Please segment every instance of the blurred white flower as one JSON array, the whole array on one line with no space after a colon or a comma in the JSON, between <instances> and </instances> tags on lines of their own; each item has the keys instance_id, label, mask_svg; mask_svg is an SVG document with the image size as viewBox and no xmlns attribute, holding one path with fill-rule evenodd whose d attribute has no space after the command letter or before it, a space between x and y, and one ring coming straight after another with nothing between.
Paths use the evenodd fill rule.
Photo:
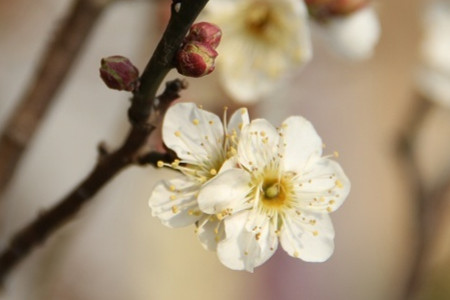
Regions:
<instances>
[{"instance_id":1,"label":"blurred white flower","mask_svg":"<svg viewBox=\"0 0 450 300\"><path fill-rule=\"evenodd\" d=\"M225 91L234 99L241 102L252 103L273 92L286 77L288 71L301 66L311 59L312 53L308 23L308 15L304 2L300 0L215 0L209 2L205 10L205 19L209 22L217 24L223 30L223 39L218 48L217 71L220 75Z\"/></svg>"},{"instance_id":2,"label":"blurred white flower","mask_svg":"<svg viewBox=\"0 0 450 300\"><path fill-rule=\"evenodd\" d=\"M319 22L318 26L318 30L326 41L327 40L330 45L330 47L340 55L348 59L359 60L370 58L379 39L380 33L380 25L377 16L373 7L368 5L348 15L336 16L331 16L323 22Z\"/></svg>"},{"instance_id":3,"label":"blurred white flower","mask_svg":"<svg viewBox=\"0 0 450 300\"><path fill-rule=\"evenodd\" d=\"M329 214L341 205L349 193L350 183L338 163L326 157L322 157L322 142L311 124L301 117L289 117L278 130L265 120L261 119L255 120L242 129L237 151L236 166L223 171L203 186L198 196L199 207L204 213L228 215L223 219L226 237L217 245L218 257L223 264L232 269L252 271L254 267L259 266L272 256L278 245L278 239L283 248L289 255L313 262L320 262L328 259L334 249L334 231Z\"/></svg>"},{"instance_id":4,"label":"blurred white flower","mask_svg":"<svg viewBox=\"0 0 450 300\"><path fill-rule=\"evenodd\" d=\"M444 105L450 107L450 1L439 1L431 4L427 10L424 20L424 36L421 47L421 57L422 63L418 73L417 84L420 91L428 98Z\"/></svg>"},{"instance_id":5,"label":"blurred white flower","mask_svg":"<svg viewBox=\"0 0 450 300\"><path fill-rule=\"evenodd\" d=\"M178 103L169 108L165 116L163 124L163 140L167 147L175 151L179 159L170 164L158 163L159 167L166 166L182 172L183 176L170 180L163 180L156 185L149 199L149 205L152 210L152 214L160 219L163 224L170 227L181 227L196 223L198 236L204 247L211 250L215 249L216 239L220 225L217 216L211 216L203 213L199 210L197 202L197 195L202 185L217 174L223 166L224 162L236 153L236 145L241 127L249 123L247 110L243 108L235 112L231 117L227 126L225 116L223 125L219 117L198 107L193 103Z\"/></svg>"}]
</instances>

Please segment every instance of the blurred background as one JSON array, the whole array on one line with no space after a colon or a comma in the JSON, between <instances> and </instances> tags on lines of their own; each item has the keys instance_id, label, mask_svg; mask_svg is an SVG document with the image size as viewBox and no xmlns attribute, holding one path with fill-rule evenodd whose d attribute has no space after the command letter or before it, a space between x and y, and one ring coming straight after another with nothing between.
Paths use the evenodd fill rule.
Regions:
<instances>
[{"instance_id":1,"label":"blurred background","mask_svg":"<svg viewBox=\"0 0 450 300\"><path fill-rule=\"evenodd\" d=\"M302 115L313 123L326 145L325 153L340 152L339 162L352 182L352 191L343 206L332 215L336 233L334 254L325 264L306 263L290 257L279 248L275 256L253 273L233 271L221 265L214 253L206 252L197 241L192 227L174 230L166 228L151 213L147 201L155 182L164 177L174 176L173 172L134 167L121 173L88 204L78 216L29 257L11 274L0 299L96 300L143 299L320 299L353 300L400 299L408 277L416 240L415 204L404 166L396 150L399 135L404 128L417 101L414 82L421 31L421 17L427 0L375 1L382 28L381 39L371 60L360 62L346 61L333 54L321 40L314 38L314 59L302 71L296 74L277 96L250 107L251 118L264 117L276 125L292 114ZM97 158L96 146L102 140L112 147L119 145L128 129L127 116L128 94L106 89L98 74L100 58L118 54L127 56L142 70L161 33L161 12L158 1L119 1L105 11L88 40L30 147L0 203L0 248L6 247L10 235L65 195L90 171ZM68 0L0 0L0 129L33 75L33 71L45 48L72 2ZM435 105L426 117L416 142L416 153L427 185L434 185L450 167L450 110ZM429 257L420 299L449 299L450 261L450 223L436 229L432 253ZM190 88L183 93L183 99L203 104L206 109L220 111L225 104L234 106L221 91L214 74L208 78L189 79Z\"/></svg>"}]
</instances>

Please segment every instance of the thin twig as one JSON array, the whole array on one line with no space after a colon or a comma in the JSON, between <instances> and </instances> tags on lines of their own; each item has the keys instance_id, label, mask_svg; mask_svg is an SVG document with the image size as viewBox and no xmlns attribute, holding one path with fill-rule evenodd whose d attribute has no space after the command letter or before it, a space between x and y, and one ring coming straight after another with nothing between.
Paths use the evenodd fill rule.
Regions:
<instances>
[{"instance_id":1,"label":"thin twig","mask_svg":"<svg viewBox=\"0 0 450 300\"><path fill-rule=\"evenodd\" d=\"M63 23L55 35L54 39L48 46L43 56L31 83L21 99L19 100L18 105L8 121L5 125L5 129L0 138L0 195L8 183L12 178L17 165L46 113L52 104L56 94L63 83L89 35L104 9L112 1L84 0L76 0L73 5Z\"/></svg>"},{"instance_id":2,"label":"thin twig","mask_svg":"<svg viewBox=\"0 0 450 300\"><path fill-rule=\"evenodd\" d=\"M10 244L0 255L0 283L4 282L11 270L21 261L39 244L43 242L53 233L65 223L75 216L82 206L90 200L105 184L126 167L137 162L140 149L146 142L154 128L149 122L156 93L165 76L172 67L173 59L189 28L209 0L182 0L172 4L170 20L164 34L140 79L141 83L139 90L134 94L129 112L129 116L132 123L132 127L122 146L113 153L105 155L97 164L93 171L68 195L52 208L45 212L14 236Z\"/></svg>"}]
</instances>

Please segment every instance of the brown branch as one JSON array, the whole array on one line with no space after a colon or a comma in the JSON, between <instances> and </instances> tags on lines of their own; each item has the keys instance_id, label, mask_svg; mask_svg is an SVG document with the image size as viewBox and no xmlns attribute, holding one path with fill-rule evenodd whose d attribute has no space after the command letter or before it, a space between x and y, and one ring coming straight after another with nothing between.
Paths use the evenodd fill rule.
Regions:
<instances>
[{"instance_id":1,"label":"brown branch","mask_svg":"<svg viewBox=\"0 0 450 300\"><path fill-rule=\"evenodd\" d=\"M132 123L132 127L122 146L113 153L105 155L97 164L93 171L68 195L52 208L42 214L13 237L9 246L0 253L0 281L2 284L12 269L21 261L39 244L43 242L53 233L65 223L75 216L78 211L111 179L121 171L131 164L136 163L141 147L144 146L150 134L154 128L149 122L156 93L165 76L172 67L172 62L178 48L192 23L209 0L182 0L180 8L173 3L169 23L155 51L141 77L141 84L139 89L134 95L129 112L129 116Z\"/></svg>"},{"instance_id":2,"label":"brown branch","mask_svg":"<svg viewBox=\"0 0 450 300\"><path fill-rule=\"evenodd\" d=\"M158 162L161 161L166 162L164 163L169 163L173 162L175 158L177 158L175 154L173 152L169 151L164 153L158 152L150 152L138 158L138 159L137 163L141 165L147 165L149 164L155 166L153 167L158 167Z\"/></svg>"},{"instance_id":3,"label":"brown branch","mask_svg":"<svg viewBox=\"0 0 450 300\"><path fill-rule=\"evenodd\" d=\"M407 179L413 199L412 203L415 204L414 216L413 220L417 222L414 229L414 234L416 238L415 244L413 247L413 253L406 283L404 295L404 299L408 299L416 293L416 289L420 280L424 265L424 261L426 250L427 229L426 222L426 217L428 216L427 207L427 193L423 181L422 174L415 156L414 148L418 133L431 106L430 102L422 97L418 97L410 119L408 120L403 133L399 138L399 154L403 160L405 173L405 178Z\"/></svg>"},{"instance_id":4,"label":"brown branch","mask_svg":"<svg viewBox=\"0 0 450 300\"><path fill-rule=\"evenodd\" d=\"M22 155L26 149L45 114L53 102L55 96L70 70L101 13L111 1L85 0L76 0L68 15L56 34L54 39L48 46L43 56L31 83L23 96L18 103L17 107L5 125L5 129L0 138L0 195L12 177Z\"/></svg>"},{"instance_id":5,"label":"brown branch","mask_svg":"<svg viewBox=\"0 0 450 300\"><path fill-rule=\"evenodd\" d=\"M440 223L442 215L441 210L442 210L445 198L449 191L450 187L450 176L441 184L431 190L426 188L422 174L414 150L417 136L432 105L431 101L419 95L417 104L403 134L399 140L399 152L404 162L405 174L408 181L415 201L411 202L416 204L414 219L417 223L414 232L416 243L413 249L413 254L403 296L403 299L408 300L413 298L417 293L423 280L428 256L432 248L435 228Z\"/></svg>"}]
</instances>

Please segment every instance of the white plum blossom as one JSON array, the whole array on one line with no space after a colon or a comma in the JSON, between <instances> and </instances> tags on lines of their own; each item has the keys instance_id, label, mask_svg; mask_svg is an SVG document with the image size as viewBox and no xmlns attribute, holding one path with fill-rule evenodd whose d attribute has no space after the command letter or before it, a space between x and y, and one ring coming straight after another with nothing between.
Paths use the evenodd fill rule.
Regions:
<instances>
[{"instance_id":1,"label":"white plum blossom","mask_svg":"<svg viewBox=\"0 0 450 300\"><path fill-rule=\"evenodd\" d=\"M294 116L285 120L278 130L265 120L259 119L253 121L242 129L233 166L224 170L203 186L198 196L199 207L204 213L227 215L223 220L226 237L217 244L217 252L219 259L223 264L232 269L251 271L271 257L280 243L282 247L289 255L311 262L321 262L329 258L334 249L334 231L329 215L341 205L349 193L350 183L339 164L327 157L322 156L322 141L310 123L302 117Z\"/></svg>"},{"instance_id":2,"label":"white plum blossom","mask_svg":"<svg viewBox=\"0 0 450 300\"><path fill-rule=\"evenodd\" d=\"M219 55L216 61L216 72L219 72L225 91L237 101L247 103L255 102L275 91L283 81L290 71L303 65L312 58L312 49L310 40L307 10L303 1L299 0L215 0L209 2L205 9L204 19L219 26L223 33L223 39L218 48Z\"/></svg>"},{"instance_id":3,"label":"white plum blossom","mask_svg":"<svg viewBox=\"0 0 450 300\"><path fill-rule=\"evenodd\" d=\"M422 63L417 76L417 86L421 93L431 100L446 106L450 108L450 1L438 1L432 3L426 11L424 22L424 37L421 46L421 57Z\"/></svg>"},{"instance_id":4,"label":"white plum blossom","mask_svg":"<svg viewBox=\"0 0 450 300\"><path fill-rule=\"evenodd\" d=\"M158 162L159 167L166 166L179 171L184 175L174 179L161 181L155 187L149 199L149 204L153 215L158 217L164 225L171 227L181 227L196 223L198 227L197 232L200 240L205 248L214 250L216 245L216 238L220 235L218 231L220 224L218 217L205 214L200 211L197 202L197 196L202 185L215 176L223 166L224 162L235 154L241 127L249 123L248 113L245 108L236 111L231 117L227 126L225 115L223 124L218 116L199 108L193 103L178 103L169 108L165 116L162 129L163 140L166 146L176 152L179 159L170 164Z\"/></svg>"},{"instance_id":5,"label":"white plum blossom","mask_svg":"<svg viewBox=\"0 0 450 300\"><path fill-rule=\"evenodd\" d=\"M317 29L324 39L330 44L330 48L343 57L348 59L359 60L370 58L376 45L378 42L380 35L380 27L379 20L372 5L368 5L347 15L329 17L325 22L318 24Z\"/></svg>"}]
</instances>

